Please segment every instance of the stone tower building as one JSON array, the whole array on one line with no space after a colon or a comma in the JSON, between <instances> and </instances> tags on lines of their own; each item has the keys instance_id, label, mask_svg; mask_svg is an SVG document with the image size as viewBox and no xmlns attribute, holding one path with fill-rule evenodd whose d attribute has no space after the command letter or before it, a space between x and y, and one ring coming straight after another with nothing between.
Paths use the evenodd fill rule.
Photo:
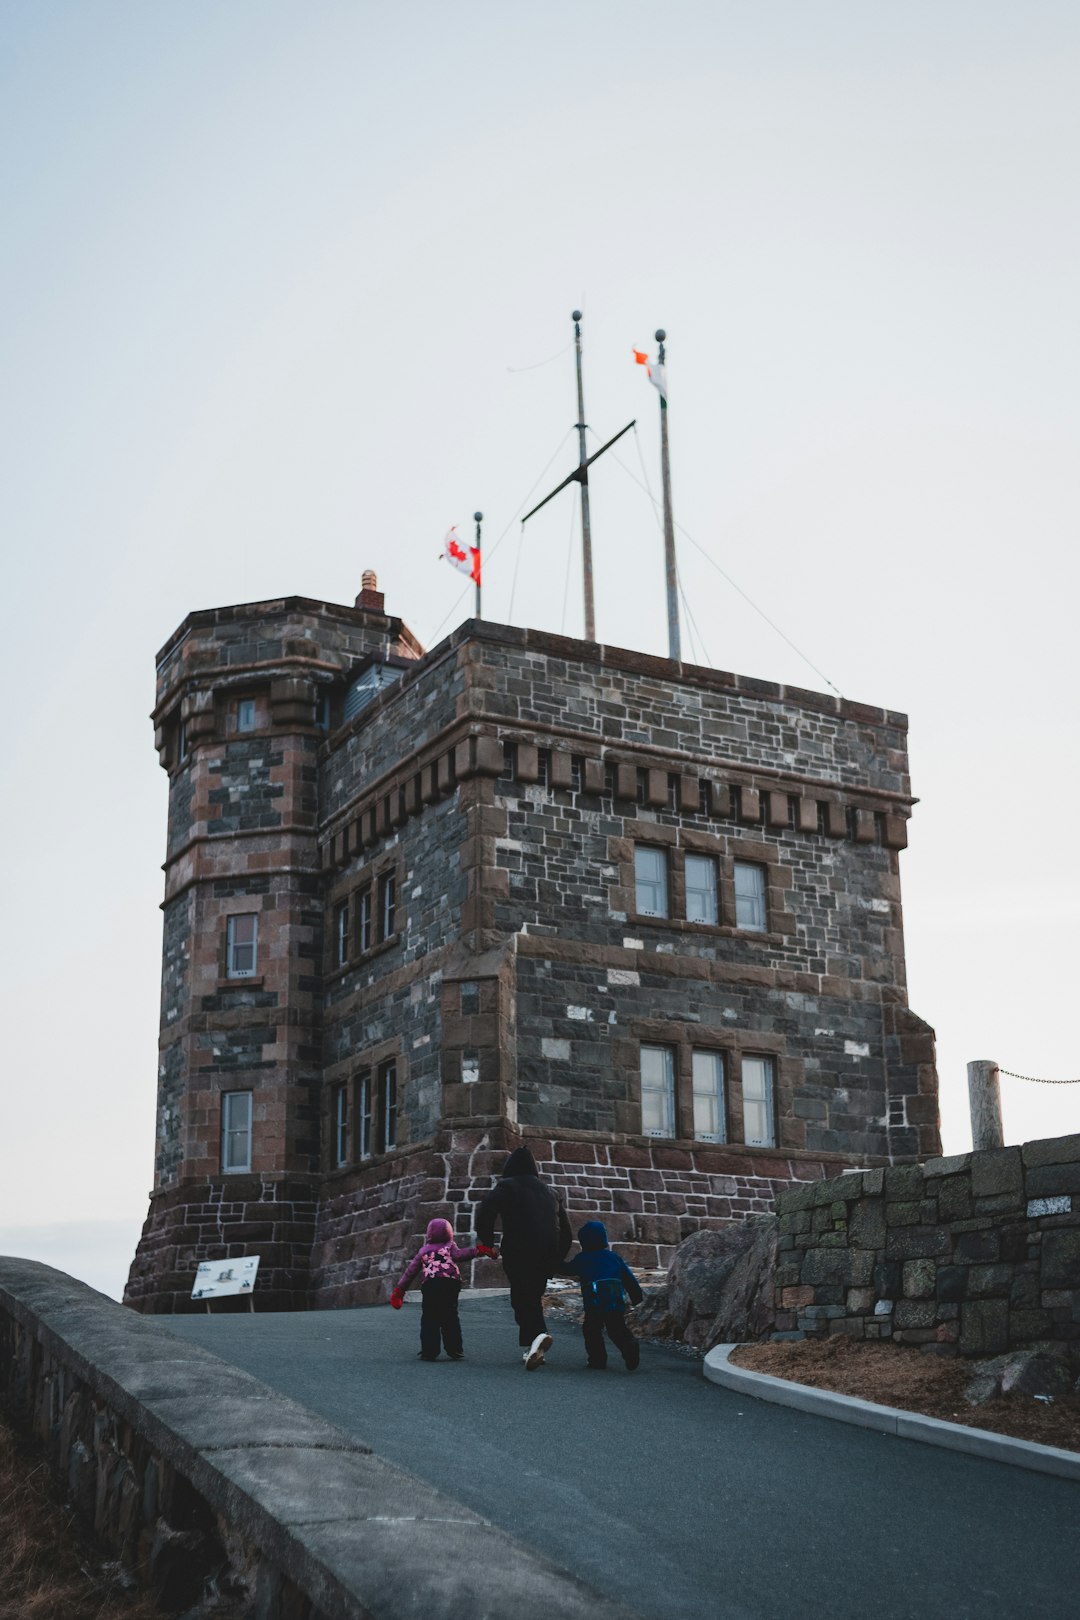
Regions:
<instances>
[{"instance_id":1,"label":"stone tower building","mask_svg":"<svg viewBox=\"0 0 1080 1620\"><path fill-rule=\"evenodd\" d=\"M810 692L584 642L472 620L427 654L366 576L354 608L294 597L191 614L159 655L155 741L170 779L155 1186L125 1297L142 1311L185 1310L199 1260L260 1254L259 1304L272 1309L381 1300L432 1214L449 1214L463 1237L507 1147L525 1140L576 1216L599 1215L632 1263L662 1266L687 1232L769 1208L778 1189L849 1166L909 1160L939 1152L933 1032L907 1008L898 864L911 807L904 716Z\"/></svg>"}]
</instances>

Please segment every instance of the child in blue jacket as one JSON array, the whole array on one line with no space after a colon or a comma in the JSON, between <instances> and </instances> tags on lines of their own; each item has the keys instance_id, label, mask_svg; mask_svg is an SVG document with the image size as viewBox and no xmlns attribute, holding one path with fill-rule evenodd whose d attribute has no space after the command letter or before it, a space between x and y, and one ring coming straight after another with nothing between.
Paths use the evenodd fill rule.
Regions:
<instances>
[{"instance_id":1,"label":"child in blue jacket","mask_svg":"<svg viewBox=\"0 0 1080 1620\"><path fill-rule=\"evenodd\" d=\"M562 1274L575 1276L580 1284L584 1308L583 1330L589 1370L604 1370L608 1364L604 1331L621 1353L628 1371L636 1369L640 1358L640 1346L625 1322L627 1293L635 1305L642 1300L643 1294L636 1278L620 1256L609 1248L606 1229L600 1221L593 1220L585 1223L577 1232L581 1253L558 1267Z\"/></svg>"}]
</instances>

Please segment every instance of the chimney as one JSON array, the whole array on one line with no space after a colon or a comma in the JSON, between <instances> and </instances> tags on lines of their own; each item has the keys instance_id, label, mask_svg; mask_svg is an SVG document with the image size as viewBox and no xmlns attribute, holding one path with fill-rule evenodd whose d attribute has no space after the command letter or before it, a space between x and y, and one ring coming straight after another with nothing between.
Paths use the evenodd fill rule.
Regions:
<instances>
[{"instance_id":1,"label":"chimney","mask_svg":"<svg viewBox=\"0 0 1080 1620\"><path fill-rule=\"evenodd\" d=\"M377 589L377 577L375 571L370 569L365 569L362 574L362 590L355 600L355 608L380 613L384 613L384 594Z\"/></svg>"}]
</instances>

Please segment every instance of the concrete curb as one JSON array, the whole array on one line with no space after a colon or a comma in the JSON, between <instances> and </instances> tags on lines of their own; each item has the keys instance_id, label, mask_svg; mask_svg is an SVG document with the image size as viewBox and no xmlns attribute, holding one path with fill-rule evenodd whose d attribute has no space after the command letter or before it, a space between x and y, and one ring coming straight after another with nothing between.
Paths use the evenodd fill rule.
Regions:
<instances>
[{"instance_id":1,"label":"concrete curb","mask_svg":"<svg viewBox=\"0 0 1080 1620\"><path fill-rule=\"evenodd\" d=\"M283 1581L303 1596L313 1620L541 1620L641 1620L638 1616L524 1545L457 1501L374 1454L371 1448L216 1356L167 1332L167 1318L140 1317L83 1284L39 1262L0 1257L0 1391L32 1417L54 1465L69 1479L74 1463L92 1473L81 1499L102 1539L137 1563L138 1545L177 1533L164 1516L173 1487L159 1484L164 1475L183 1479L184 1522L208 1522L193 1493L225 1533L221 1542L238 1569L255 1569L254 1612L273 1620L299 1612Z\"/></svg>"},{"instance_id":2,"label":"concrete curb","mask_svg":"<svg viewBox=\"0 0 1080 1620\"><path fill-rule=\"evenodd\" d=\"M850 1424L1040 1472L1080 1481L1080 1453L1027 1441L953 1423L767 1375L734 1365L729 1358L737 1344L716 1345L704 1358L705 1378L737 1393Z\"/></svg>"}]
</instances>

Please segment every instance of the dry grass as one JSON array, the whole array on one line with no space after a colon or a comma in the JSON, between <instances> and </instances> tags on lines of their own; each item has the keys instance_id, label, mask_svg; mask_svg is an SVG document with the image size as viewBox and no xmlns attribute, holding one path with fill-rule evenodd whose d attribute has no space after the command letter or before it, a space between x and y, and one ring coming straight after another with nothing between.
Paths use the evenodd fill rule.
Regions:
<instances>
[{"instance_id":1,"label":"dry grass","mask_svg":"<svg viewBox=\"0 0 1080 1620\"><path fill-rule=\"evenodd\" d=\"M161 1611L146 1596L126 1591L118 1566L109 1561L63 1503L39 1451L10 1423L7 1415L0 1410L0 1620L159 1620Z\"/></svg>"},{"instance_id":2,"label":"dry grass","mask_svg":"<svg viewBox=\"0 0 1080 1620\"><path fill-rule=\"evenodd\" d=\"M828 1339L740 1346L730 1357L735 1364L758 1372L965 1425L1065 1449L1080 1450L1080 1395L1068 1395L1048 1404L1016 1391L973 1406L967 1403L963 1391L978 1369L979 1362L924 1354L917 1349L883 1343L860 1343L838 1335Z\"/></svg>"}]
</instances>

